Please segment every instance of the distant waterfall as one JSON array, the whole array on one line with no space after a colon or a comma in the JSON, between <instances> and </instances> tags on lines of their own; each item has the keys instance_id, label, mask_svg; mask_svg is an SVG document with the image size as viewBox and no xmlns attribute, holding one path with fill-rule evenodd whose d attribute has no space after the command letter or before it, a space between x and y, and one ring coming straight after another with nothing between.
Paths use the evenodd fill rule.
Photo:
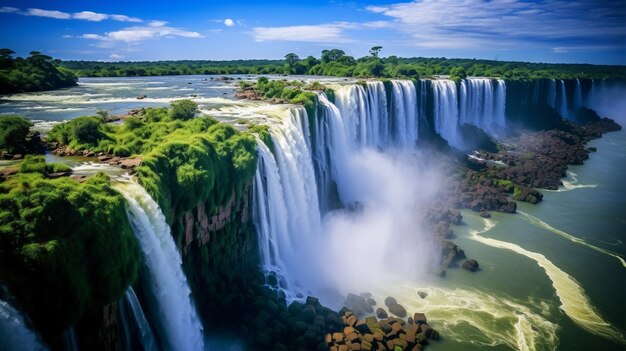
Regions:
<instances>
[{"instance_id":1,"label":"distant waterfall","mask_svg":"<svg viewBox=\"0 0 626 351\"><path fill-rule=\"evenodd\" d=\"M434 99L434 123L435 131L445 139L453 146L458 148L462 148L463 144L458 134L459 117L457 89L454 81L450 80L432 80Z\"/></svg>"},{"instance_id":2,"label":"distant waterfall","mask_svg":"<svg viewBox=\"0 0 626 351\"><path fill-rule=\"evenodd\" d=\"M158 349L154 335L141 306L133 289L129 287L118 305L122 328L122 338L125 350L136 350L140 346L143 351L157 351ZM136 338L140 345L136 345L133 342Z\"/></svg>"},{"instance_id":3,"label":"distant waterfall","mask_svg":"<svg viewBox=\"0 0 626 351\"><path fill-rule=\"evenodd\" d=\"M33 331L27 326L22 314L7 302L0 299L0 350L47 350L47 349L34 331Z\"/></svg>"},{"instance_id":4,"label":"distant waterfall","mask_svg":"<svg viewBox=\"0 0 626 351\"><path fill-rule=\"evenodd\" d=\"M484 79L465 79L461 81L460 86L459 120L461 124L465 123L473 125L482 129L492 134L496 134L504 128L506 123L505 113L506 86L504 80Z\"/></svg>"},{"instance_id":5,"label":"distant waterfall","mask_svg":"<svg viewBox=\"0 0 626 351\"><path fill-rule=\"evenodd\" d=\"M156 319L155 323L166 344L165 348L171 350L204 350L203 341L202 326L198 318L194 304L191 297L191 292L182 268L182 260L172 237L170 229L158 205L141 185L133 182L116 183L115 188L124 196L128 203L128 215L136 236L140 244L143 255L144 266L141 274L141 278L150 301L146 304L151 311L151 316Z\"/></svg>"},{"instance_id":6,"label":"distant waterfall","mask_svg":"<svg viewBox=\"0 0 626 351\"><path fill-rule=\"evenodd\" d=\"M555 79L551 79L549 83L548 95L547 99L548 103L552 108L556 108L556 99L557 95L556 86L556 81Z\"/></svg>"},{"instance_id":7,"label":"distant waterfall","mask_svg":"<svg viewBox=\"0 0 626 351\"><path fill-rule=\"evenodd\" d=\"M559 80L560 86L559 95L559 104L558 111L561 115L564 118L568 118L569 115L568 110L568 106L566 90L565 83L563 80Z\"/></svg>"}]
</instances>

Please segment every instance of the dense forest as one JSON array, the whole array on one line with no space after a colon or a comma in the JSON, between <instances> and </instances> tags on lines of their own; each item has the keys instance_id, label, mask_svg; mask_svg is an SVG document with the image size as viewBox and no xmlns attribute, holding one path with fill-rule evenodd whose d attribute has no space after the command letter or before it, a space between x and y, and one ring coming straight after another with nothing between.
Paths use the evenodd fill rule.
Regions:
<instances>
[{"instance_id":1,"label":"dense forest","mask_svg":"<svg viewBox=\"0 0 626 351\"><path fill-rule=\"evenodd\" d=\"M370 51L370 55L356 59L339 49L323 50L319 59L311 56L302 59L294 53L289 53L281 60L194 61L118 62L78 61L64 61L62 66L75 72L80 76L101 77L206 74L294 74L351 77L425 78L441 75L450 75L453 79L474 76L494 77L515 80L550 78L564 79L583 78L615 78L626 79L626 66L608 66L585 64L557 64L514 62L468 59L426 58L401 58L394 56L378 57L382 47L373 47Z\"/></svg>"},{"instance_id":2,"label":"dense forest","mask_svg":"<svg viewBox=\"0 0 626 351\"><path fill-rule=\"evenodd\" d=\"M55 89L72 86L76 85L77 79L76 75L68 69L59 66L61 61L36 51L30 52L30 56L26 58L19 57L13 58L14 51L5 48L0 50L0 94L7 94L32 91L38 91Z\"/></svg>"}]
</instances>

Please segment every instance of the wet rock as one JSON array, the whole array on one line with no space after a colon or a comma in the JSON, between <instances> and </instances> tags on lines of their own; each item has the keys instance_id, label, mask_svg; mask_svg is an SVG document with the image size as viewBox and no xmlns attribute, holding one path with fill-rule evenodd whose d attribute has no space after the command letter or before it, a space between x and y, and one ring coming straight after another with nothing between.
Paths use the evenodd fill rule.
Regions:
<instances>
[{"instance_id":1,"label":"wet rock","mask_svg":"<svg viewBox=\"0 0 626 351\"><path fill-rule=\"evenodd\" d=\"M385 298L384 303L387 307L391 307L389 306L397 304L396 298L389 296Z\"/></svg>"},{"instance_id":2,"label":"wet rock","mask_svg":"<svg viewBox=\"0 0 626 351\"><path fill-rule=\"evenodd\" d=\"M420 298L424 299L429 295L426 292L418 291L417 294Z\"/></svg>"},{"instance_id":3,"label":"wet rock","mask_svg":"<svg viewBox=\"0 0 626 351\"><path fill-rule=\"evenodd\" d=\"M388 314L387 313L383 308L380 307L376 309L376 316L380 319L384 319L388 318Z\"/></svg>"},{"instance_id":4,"label":"wet rock","mask_svg":"<svg viewBox=\"0 0 626 351\"><path fill-rule=\"evenodd\" d=\"M465 261L464 261L462 265L463 268L469 271L474 272L478 270L479 269L479 265L477 261L474 259L469 259Z\"/></svg>"},{"instance_id":5,"label":"wet rock","mask_svg":"<svg viewBox=\"0 0 626 351\"><path fill-rule=\"evenodd\" d=\"M402 318L406 317L407 313L405 308L401 305L396 303L390 306L388 306L389 312L397 316Z\"/></svg>"},{"instance_id":6,"label":"wet rock","mask_svg":"<svg viewBox=\"0 0 626 351\"><path fill-rule=\"evenodd\" d=\"M346 298L344 305L354 312L356 315L361 316L367 313L373 312L373 307L367 301L364 297L349 293Z\"/></svg>"},{"instance_id":7,"label":"wet rock","mask_svg":"<svg viewBox=\"0 0 626 351\"><path fill-rule=\"evenodd\" d=\"M484 211L480 213L480 217L485 218L491 218L491 214L488 212Z\"/></svg>"}]
</instances>

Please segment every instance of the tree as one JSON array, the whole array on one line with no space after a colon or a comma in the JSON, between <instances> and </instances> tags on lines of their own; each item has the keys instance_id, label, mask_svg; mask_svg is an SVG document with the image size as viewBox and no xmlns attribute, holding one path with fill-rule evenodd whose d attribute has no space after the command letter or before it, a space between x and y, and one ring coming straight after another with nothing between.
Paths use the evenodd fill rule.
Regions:
<instances>
[{"instance_id":1,"label":"tree","mask_svg":"<svg viewBox=\"0 0 626 351\"><path fill-rule=\"evenodd\" d=\"M173 119L187 120L193 118L198 111L198 107L197 103L196 103L191 100L187 99L175 101L170 104L170 117Z\"/></svg>"},{"instance_id":2,"label":"tree","mask_svg":"<svg viewBox=\"0 0 626 351\"><path fill-rule=\"evenodd\" d=\"M299 56L294 53L289 53L284 56L285 60L285 62L290 66L288 67L293 67L299 60Z\"/></svg>"},{"instance_id":3,"label":"tree","mask_svg":"<svg viewBox=\"0 0 626 351\"><path fill-rule=\"evenodd\" d=\"M454 80L458 80L465 79L467 76L467 74L464 68L460 66L456 66L451 69L450 70L450 79Z\"/></svg>"},{"instance_id":4,"label":"tree","mask_svg":"<svg viewBox=\"0 0 626 351\"><path fill-rule=\"evenodd\" d=\"M0 149L6 149L7 151L12 153L17 152L21 152L25 149L26 139L32 126L31 122L25 118L20 116L0 116Z\"/></svg>"},{"instance_id":5,"label":"tree","mask_svg":"<svg viewBox=\"0 0 626 351\"><path fill-rule=\"evenodd\" d=\"M7 48L4 48L0 49L0 68L6 68L10 67L13 62L14 61L12 55L16 53L15 52Z\"/></svg>"},{"instance_id":6,"label":"tree","mask_svg":"<svg viewBox=\"0 0 626 351\"><path fill-rule=\"evenodd\" d=\"M369 51L370 55L376 58L380 57L379 56L379 54L383 47L381 46L373 46Z\"/></svg>"},{"instance_id":7,"label":"tree","mask_svg":"<svg viewBox=\"0 0 626 351\"><path fill-rule=\"evenodd\" d=\"M334 49L330 50L324 50L322 51L321 62L326 63L340 60L341 58L345 56L345 52L343 50L337 49Z\"/></svg>"}]
</instances>

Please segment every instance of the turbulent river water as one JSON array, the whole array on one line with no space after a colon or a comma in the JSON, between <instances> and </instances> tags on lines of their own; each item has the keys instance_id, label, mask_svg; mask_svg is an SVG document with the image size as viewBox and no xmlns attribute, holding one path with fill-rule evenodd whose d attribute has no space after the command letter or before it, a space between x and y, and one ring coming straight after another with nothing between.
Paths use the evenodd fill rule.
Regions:
<instances>
[{"instance_id":1,"label":"turbulent river water","mask_svg":"<svg viewBox=\"0 0 626 351\"><path fill-rule=\"evenodd\" d=\"M622 292L626 289L626 236L626 195L623 189L623 175L626 168L626 131L607 134L589 144L598 149L583 166L571 166L563 187L556 191L544 191L544 201L538 205L520 204L516 215L494 213L492 219L486 220L464 210L464 224L455 228L455 242L480 263L481 271L473 274L460 269L450 269L445 279L432 277L411 265L424 263L411 257L397 256L399 263L395 270L405 273L379 284L360 285L372 292L378 303L391 294L410 311L425 312L434 328L440 330L443 339L428 346L432 350L545 350L621 350L625 347L626 313ZM334 105L327 100L326 121L317 126L317 138L323 138L337 152L330 156L310 143L309 127L301 109L233 100L235 81L214 80L202 76L111 78L80 79L79 87L48 92L15 95L0 99L0 113L18 113L36 121L42 131L52 123L104 109L117 115L142 106L165 106L171 101L193 95L203 111L233 124L241 118L272 124L275 143L279 148L273 156L268 148L260 147L262 162L256 183L266 179L266 189L256 189L256 197L263 198L274 191L271 205L256 199L268 228L259 227L262 255L275 258L271 268L284 270L320 252L309 252L312 246L340 257L349 248L356 258L332 261L338 265L383 266L384 260L359 259L359 254L375 254L382 244L394 250L395 233L420 224L405 220L410 213L386 216L384 210L401 192L418 191L426 196L429 190L411 183L411 179L430 179L422 167L405 167L410 162L427 162L422 156L411 154L389 157L368 151L367 147L392 145L400 149L418 137L409 133L398 139L400 130L417 127L424 112L412 105L419 103L424 84L417 90L406 82L394 82L394 94L395 124L375 129L375 135L349 128L374 124L384 126L380 121L348 119L352 97L362 93L355 91L339 93ZM490 91L488 120L473 121L499 130L504 127L503 82L466 81L460 90L459 105L449 102L457 93L448 81L433 82L433 90L441 93L435 101L435 127L454 144L456 129L445 116L455 109L455 117L470 123L480 109L487 109L477 96L485 96ZM364 198L382 207L366 208L375 220L358 222L339 217L324 221L317 206L330 186L329 181L338 170L345 173L338 184L340 195L349 200L360 200L363 186L383 189ZM326 128L352 130L355 144L361 152L354 158L349 143ZM328 157L343 165L333 170L320 168L324 161L305 165L301 159ZM335 233L370 230L381 235L374 241L364 240L364 236L330 237ZM90 173L103 167L76 159L72 163L78 172ZM316 291L317 284L328 280L320 279L314 282L299 281L293 290ZM369 167L371 160L392 168L396 174L383 173ZM364 280L377 271L347 271ZM291 209L307 209L304 217L288 217ZM370 90L360 98L372 99L377 85L370 82ZM375 116L377 107L370 104L362 115ZM344 83L343 79L318 78L329 84ZM307 228L305 236L294 236L298 228ZM321 267L331 276L337 267ZM559 105L560 99L548 96L552 104ZM298 269L284 274L307 274ZM401 235L403 245L414 243ZM425 299L418 297L417 291L428 293ZM313 245L323 239L329 246ZM287 181L284 174L299 175ZM338 304L329 297L324 303ZM399 179L407 184L391 184Z\"/></svg>"}]
</instances>

